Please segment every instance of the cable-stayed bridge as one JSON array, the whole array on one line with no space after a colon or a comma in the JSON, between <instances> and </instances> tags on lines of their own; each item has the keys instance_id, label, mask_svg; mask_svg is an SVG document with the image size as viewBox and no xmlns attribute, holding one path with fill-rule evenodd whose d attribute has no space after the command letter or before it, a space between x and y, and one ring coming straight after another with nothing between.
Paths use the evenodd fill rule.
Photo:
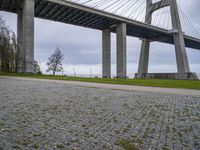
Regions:
<instances>
[{"instance_id":1,"label":"cable-stayed bridge","mask_svg":"<svg viewBox=\"0 0 200 150\"><path fill-rule=\"evenodd\" d=\"M104 77L111 77L111 42L110 35L112 31L117 34L117 77L124 78L127 76L126 65L126 35L141 38L142 42L140 60L138 69L137 78L154 78L158 77L163 78L190 79L196 79L197 77L195 73L191 73L190 70L186 51L185 47L200 50L200 35L195 27L181 8L177 4L177 0L22 0L0 0L0 10L5 11L13 12L18 14L18 40L21 50L21 62L19 68L20 68L19 72L33 72L34 48L34 17L46 19L95 29L102 31L103 65L102 72ZM172 44L174 44L176 53L178 73L166 74L148 74L148 66L150 43L155 41Z\"/></svg>"}]
</instances>

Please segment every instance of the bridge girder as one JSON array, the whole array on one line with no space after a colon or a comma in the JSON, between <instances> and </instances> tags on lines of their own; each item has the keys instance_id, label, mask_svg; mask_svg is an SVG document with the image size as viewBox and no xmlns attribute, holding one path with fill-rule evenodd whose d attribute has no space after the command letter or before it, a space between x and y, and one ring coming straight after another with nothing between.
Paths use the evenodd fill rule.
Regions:
<instances>
[{"instance_id":1,"label":"bridge girder","mask_svg":"<svg viewBox=\"0 0 200 150\"><path fill-rule=\"evenodd\" d=\"M170 39L170 37L173 37L173 34L168 32L167 30L155 27L150 25L135 21L125 18L108 13L93 9L91 14L91 8L68 2L61 0L35 0L35 17L55 21L86 27L94 29L101 30L105 29L105 28L113 26L118 23L123 22L127 23L127 35L130 36L149 39L149 40L157 38L159 42L169 43L170 44L174 44L170 41L159 41L159 36L161 37L166 36L167 38L165 39ZM1 2L0 0L0 11L7 11L11 12L16 13L22 8L21 6L22 0L4 0L4 4L2 0ZM186 46L190 48L199 49L200 51L200 40L193 37L185 36L185 40ZM63 18L69 17L68 16L73 13L72 17L77 16L77 18L85 18L83 19L76 19L69 21ZM47 13L42 15L40 11L47 11ZM116 27L114 27L113 29L112 27L112 32L116 32ZM72 12L77 9L79 10L77 14ZM51 3L51 5L49 4L47 3ZM83 13L83 15L79 14Z\"/></svg>"}]
</instances>

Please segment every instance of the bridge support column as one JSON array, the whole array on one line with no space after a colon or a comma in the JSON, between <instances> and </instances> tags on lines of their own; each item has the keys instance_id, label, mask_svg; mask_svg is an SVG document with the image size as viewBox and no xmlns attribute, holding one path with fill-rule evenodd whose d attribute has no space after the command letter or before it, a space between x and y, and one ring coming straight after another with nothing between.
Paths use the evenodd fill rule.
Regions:
<instances>
[{"instance_id":1,"label":"bridge support column","mask_svg":"<svg viewBox=\"0 0 200 150\"><path fill-rule=\"evenodd\" d=\"M139 63L137 77L135 78L144 78L145 74L149 73L148 72L149 58L150 44L149 40L145 39L143 39L142 42L141 50L140 54Z\"/></svg>"},{"instance_id":2,"label":"bridge support column","mask_svg":"<svg viewBox=\"0 0 200 150\"><path fill-rule=\"evenodd\" d=\"M126 78L127 76L127 64L126 56L127 54L126 49L126 45L127 39L126 41L127 31L127 27L125 23L121 23L117 25L117 78Z\"/></svg>"},{"instance_id":3,"label":"bridge support column","mask_svg":"<svg viewBox=\"0 0 200 150\"><path fill-rule=\"evenodd\" d=\"M34 0L24 0L22 4L22 10L19 10L18 14L17 25L17 32L18 38L17 36L19 46L20 48L20 58L19 62L18 71L20 73L33 73L34 71Z\"/></svg>"},{"instance_id":4,"label":"bridge support column","mask_svg":"<svg viewBox=\"0 0 200 150\"><path fill-rule=\"evenodd\" d=\"M178 11L177 4L176 0L171 0L170 5L171 12L172 24L174 32L173 36L174 40L176 55L177 66L178 72L178 79L187 79L188 73L190 73L190 70L187 55L186 51L184 38L181 26L179 15Z\"/></svg>"},{"instance_id":5,"label":"bridge support column","mask_svg":"<svg viewBox=\"0 0 200 150\"><path fill-rule=\"evenodd\" d=\"M103 48L102 57L103 55L102 60L102 74L103 78L111 78L111 30L109 29L104 29L102 32L102 50Z\"/></svg>"},{"instance_id":6,"label":"bridge support column","mask_svg":"<svg viewBox=\"0 0 200 150\"><path fill-rule=\"evenodd\" d=\"M148 72L149 58L150 45L150 41L146 39L144 39L142 40L141 49L139 61L138 72L135 76L135 78L145 78L145 76ZM152 3L152 0L147 0L146 3L146 11L145 22L149 24L151 24L152 16L151 8L152 6L151 7Z\"/></svg>"}]
</instances>

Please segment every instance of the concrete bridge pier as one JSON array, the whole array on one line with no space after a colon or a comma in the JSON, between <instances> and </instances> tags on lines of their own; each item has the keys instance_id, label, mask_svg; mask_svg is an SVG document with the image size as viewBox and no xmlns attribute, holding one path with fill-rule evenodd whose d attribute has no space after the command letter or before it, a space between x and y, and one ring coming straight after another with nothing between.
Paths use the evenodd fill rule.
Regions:
<instances>
[{"instance_id":1,"label":"concrete bridge pier","mask_svg":"<svg viewBox=\"0 0 200 150\"><path fill-rule=\"evenodd\" d=\"M143 76L148 73L149 59L150 45L150 41L146 39L143 39L142 42L140 56L139 61L139 65L138 69L137 78L144 78Z\"/></svg>"},{"instance_id":2,"label":"concrete bridge pier","mask_svg":"<svg viewBox=\"0 0 200 150\"><path fill-rule=\"evenodd\" d=\"M102 50L103 48L102 57L102 74L103 78L111 78L111 29L104 29L102 32Z\"/></svg>"},{"instance_id":3,"label":"concrete bridge pier","mask_svg":"<svg viewBox=\"0 0 200 150\"><path fill-rule=\"evenodd\" d=\"M117 59L116 57L117 64L116 68L117 76L115 77L120 78L126 78L127 76L127 60L126 56L127 40L126 41L127 33L127 28L126 23L120 23L116 25L116 40L117 55L116 53ZM111 29L107 28L109 29L104 29L102 32L102 77L105 78L111 78Z\"/></svg>"},{"instance_id":4,"label":"concrete bridge pier","mask_svg":"<svg viewBox=\"0 0 200 150\"><path fill-rule=\"evenodd\" d=\"M143 76L148 73L149 59L150 45L150 41L147 39L142 39L141 51L140 53L139 64L138 69L137 78L144 78ZM152 5L152 0L147 0L146 3L146 10L145 23L151 24L152 17L152 13L151 9Z\"/></svg>"},{"instance_id":5,"label":"concrete bridge pier","mask_svg":"<svg viewBox=\"0 0 200 150\"><path fill-rule=\"evenodd\" d=\"M126 59L127 51L127 44L126 46L127 42L126 38L127 34L127 27L126 23L120 23L118 24L117 25L117 53L117 78L127 78L127 57Z\"/></svg>"},{"instance_id":6,"label":"concrete bridge pier","mask_svg":"<svg viewBox=\"0 0 200 150\"><path fill-rule=\"evenodd\" d=\"M34 8L34 0L23 0L22 5L21 3L21 8L18 12L17 23L17 36L18 42L20 49L20 59L18 68L18 72L21 73L34 73Z\"/></svg>"}]
</instances>

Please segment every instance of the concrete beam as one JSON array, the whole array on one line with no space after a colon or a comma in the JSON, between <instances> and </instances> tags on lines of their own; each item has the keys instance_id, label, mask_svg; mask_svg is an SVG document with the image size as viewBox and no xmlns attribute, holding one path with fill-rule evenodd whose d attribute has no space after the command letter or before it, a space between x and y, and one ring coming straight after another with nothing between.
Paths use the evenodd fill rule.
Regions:
<instances>
[{"instance_id":1,"label":"concrete beam","mask_svg":"<svg viewBox=\"0 0 200 150\"><path fill-rule=\"evenodd\" d=\"M179 32L173 34L174 41L176 54L177 65L179 77L179 79L187 79L187 73L191 72L190 71L187 55L185 45L184 36L182 31L181 24L178 11L177 4L176 0L171 0L170 4L171 4L170 6L172 22L173 29L175 29Z\"/></svg>"},{"instance_id":2,"label":"concrete beam","mask_svg":"<svg viewBox=\"0 0 200 150\"><path fill-rule=\"evenodd\" d=\"M19 68L18 72L25 73L33 73L34 71L34 64L33 66L34 58L34 2L35 4L34 0L24 0L22 4L22 10L19 10L18 15L17 31L18 33L18 43L20 47L20 57Z\"/></svg>"},{"instance_id":3,"label":"concrete beam","mask_svg":"<svg viewBox=\"0 0 200 150\"><path fill-rule=\"evenodd\" d=\"M152 4L151 8L150 12L151 10L151 14L152 13L157 10L165 7L170 6L170 4L169 0L163 0L159 1L155 3Z\"/></svg>"},{"instance_id":4,"label":"concrete beam","mask_svg":"<svg viewBox=\"0 0 200 150\"><path fill-rule=\"evenodd\" d=\"M102 50L103 48L102 57L103 55L102 60L102 74L103 78L111 78L111 31L110 29L106 29L102 31Z\"/></svg>"},{"instance_id":5,"label":"concrete beam","mask_svg":"<svg viewBox=\"0 0 200 150\"><path fill-rule=\"evenodd\" d=\"M127 27L126 23L119 23L121 24L117 24L117 78L126 78L127 76L127 63L126 56L127 58L126 54L127 56L126 48L127 46L126 45L127 39L126 41L127 31Z\"/></svg>"}]
</instances>

